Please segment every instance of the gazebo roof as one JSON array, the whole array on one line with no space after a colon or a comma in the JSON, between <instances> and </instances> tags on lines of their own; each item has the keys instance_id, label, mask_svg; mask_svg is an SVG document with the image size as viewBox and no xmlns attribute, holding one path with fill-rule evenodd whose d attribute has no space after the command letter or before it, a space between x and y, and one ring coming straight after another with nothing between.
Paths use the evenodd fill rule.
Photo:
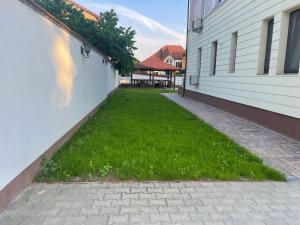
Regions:
<instances>
[{"instance_id":1,"label":"gazebo roof","mask_svg":"<svg viewBox=\"0 0 300 225\"><path fill-rule=\"evenodd\" d=\"M165 71L176 71L179 69L174 66L166 63L165 63L155 56L153 55L147 59L135 65L135 69L144 70Z\"/></svg>"}]
</instances>

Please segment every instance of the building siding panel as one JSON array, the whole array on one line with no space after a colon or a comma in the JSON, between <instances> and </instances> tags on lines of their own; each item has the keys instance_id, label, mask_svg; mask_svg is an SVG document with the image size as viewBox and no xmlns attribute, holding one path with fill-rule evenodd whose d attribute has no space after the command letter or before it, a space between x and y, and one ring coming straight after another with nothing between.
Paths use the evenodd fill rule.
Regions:
<instances>
[{"instance_id":1,"label":"building siding panel","mask_svg":"<svg viewBox=\"0 0 300 225\"><path fill-rule=\"evenodd\" d=\"M190 32L188 38L188 61L187 76L192 75L196 75L197 65L197 49L201 47L203 56L202 61L199 86L191 85L187 82L187 89L193 91L263 109L298 118L300 118L300 78L299 74L280 74L276 73L278 59L280 42L280 35L282 20L282 13L300 7L300 0L283 0L279 1L267 0L225 0L220 6L202 20L204 25L203 30L200 34ZM265 75L258 75L258 64L263 20L267 19L274 17L274 27L269 74ZM236 68L235 73L229 73L229 62L231 38L232 33L237 31L239 35L237 47ZM218 50L215 76L210 76L209 74L211 51L211 42L218 40Z\"/></svg>"}]
</instances>

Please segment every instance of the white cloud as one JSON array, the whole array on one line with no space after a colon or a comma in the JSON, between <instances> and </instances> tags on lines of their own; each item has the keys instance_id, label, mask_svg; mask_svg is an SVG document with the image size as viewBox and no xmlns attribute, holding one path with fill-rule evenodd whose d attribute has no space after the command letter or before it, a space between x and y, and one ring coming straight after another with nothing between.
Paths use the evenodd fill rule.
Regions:
<instances>
[{"instance_id":1,"label":"white cloud","mask_svg":"<svg viewBox=\"0 0 300 225\"><path fill-rule=\"evenodd\" d=\"M138 49L135 53L138 59L142 60L149 56L159 49L164 45L169 44L177 44L181 45L185 47L185 41L186 37L184 32L180 33L156 21L133 10L123 6L114 4L98 3L93 3L89 4L85 4L87 7L96 12L110 10L112 7L116 11L120 19L120 24L124 26L130 26L137 31L136 38L136 45Z\"/></svg>"}]
</instances>

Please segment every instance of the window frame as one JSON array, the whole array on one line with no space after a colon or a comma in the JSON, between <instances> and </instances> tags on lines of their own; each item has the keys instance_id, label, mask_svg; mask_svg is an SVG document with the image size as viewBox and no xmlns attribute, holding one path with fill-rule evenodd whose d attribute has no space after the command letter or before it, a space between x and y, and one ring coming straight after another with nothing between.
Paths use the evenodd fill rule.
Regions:
<instances>
[{"instance_id":1,"label":"window frame","mask_svg":"<svg viewBox=\"0 0 300 225\"><path fill-rule=\"evenodd\" d=\"M178 68L182 68L182 62L178 61L176 63L175 61L175 66Z\"/></svg>"},{"instance_id":2,"label":"window frame","mask_svg":"<svg viewBox=\"0 0 300 225\"><path fill-rule=\"evenodd\" d=\"M201 47L199 48L198 49L197 64L197 76L200 77L202 66L202 50L203 52L202 47Z\"/></svg>"},{"instance_id":3,"label":"window frame","mask_svg":"<svg viewBox=\"0 0 300 225\"><path fill-rule=\"evenodd\" d=\"M236 55L237 51L238 37L238 31L232 33L231 46L230 50L229 67L229 73L234 73L236 69Z\"/></svg>"},{"instance_id":4,"label":"window frame","mask_svg":"<svg viewBox=\"0 0 300 225\"><path fill-rule=\"evenodd\" d=\"M210 76L215 76L216 74L217 59L218 47L218 40L216 40L212 42L211 47L211 52L210 69Z\"/></svg>"},{"instance_id":5,"label":"window frame","mask_svg":"<svg viewBox=\"0 0 300 225\"><path fill-rule=\"evenodd\" d=\"M275 22L274 18L275 17L271 18L267 21L267 26L266 41L265 50L264 59L263 70L263 74L268 75L270 71L270 66L272 50L273 37L274 31L274 22Z\"/></svg>"},{"instance_id":6,"label":"window frame","mask_svg":"<svg viewBox=\"0 0 300 225\"><path fill-rule=\"evenodd\" d=\"M291 30L294 24L292 22L293 17L292 19L294 13L299 13L299 18L298 16L299 21L296 20L295 22L296 24L300 23L300 10L299 8L289 13L289 19L288 32L287 39L286 52L284 64L284 73L287 74L298 74L299 72L300 62L300 58L299 56L298 68L294 69L287 68L288 66L288 61L290 53L289 51L294 50L293 46L294 47L292 42L290 41L294 39L293 38L291 35ZM300 39L300 34L299 37Z\"/></svg>"}]
</instances>

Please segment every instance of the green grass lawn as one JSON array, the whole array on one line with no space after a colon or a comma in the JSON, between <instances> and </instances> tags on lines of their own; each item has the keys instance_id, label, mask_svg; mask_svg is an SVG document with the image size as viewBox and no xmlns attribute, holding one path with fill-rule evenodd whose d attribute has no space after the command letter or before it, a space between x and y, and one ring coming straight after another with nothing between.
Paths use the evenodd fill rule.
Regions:
<instances>
[{"instance_id":1,"label":"green grass lawn","mask_svg":"<svg viewBox=\"0 0 300 225\"><path fill-rule=\"evenodd\" d=\"M42 170L36 181L66 181L109 180L244 180L286 180L282 174L264 165L260 159L249 152L184 109L159 94L165 90L153 90L121 89L108 99L108 103L99 110L54 156L52 160L45 160Z\"/></svg>"}]
</instances>

